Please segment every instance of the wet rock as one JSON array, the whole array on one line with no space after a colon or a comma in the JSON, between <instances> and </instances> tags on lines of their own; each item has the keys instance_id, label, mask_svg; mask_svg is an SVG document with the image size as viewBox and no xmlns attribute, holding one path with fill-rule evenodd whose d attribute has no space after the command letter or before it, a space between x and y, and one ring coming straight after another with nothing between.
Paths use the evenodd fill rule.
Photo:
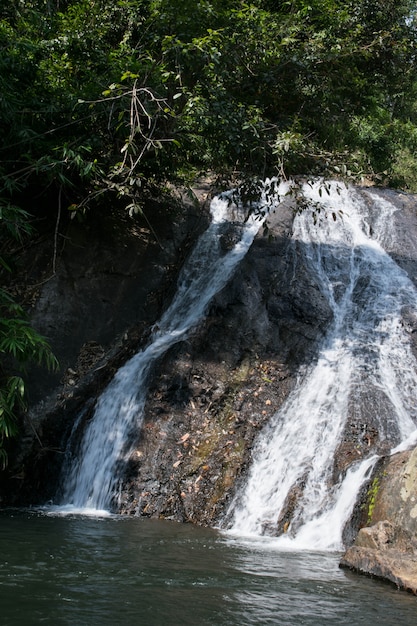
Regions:
<instances>
[{"instance_id":1,"label":"wet rock","mask_svg":"<svg viewBox=\"0 0 417 626\"><path fill-rule=\"evenodd\" d=\"M261 428L280 407L295 384L295 373L301 363L309 360L316 352L319 339L331 318L329 307L311 281L303 256L295 249L286 233L291 229L292 211L284 211L270 223L273 240L259 235L227 286L212 301L207 316L198 329L194 329L186 341L172 348L162 361L151 383L145 408L144 426L137 440L133 454L139 460L130 470L122 487L120 511L125 514L145 515L193 522L205 525L215 525L222 517L229 499L244 477L250 462L254 440ZM279 520L279 532L283 532L286 520ZM158 478L159 488L155 490L153 480ZM297 281L292 280L297 266Z\"/></svg>"},{"instance_id":2,"label":"wet rock","mask_svg":"<svg viewBox=\"0 0 417 626\"><path fill-rule=\"evenodd\" d=\"M278 519L277 526L275 534L279 535L286 533L291 523L299 500L301 499L304 492L305 485L307 478L307 473L304 476L300 477L296 483L290 489L284 503Z\"/></svg>"},{"instance_id":3,"label":"wet rock","mask_svg":"<svg viewBox=\"0 0 417 626\"><path fill-rule=\"evenodd\" d=\"M24 274L13 273L10 289L19 296L37 330L48 339L60 365L59 372L51 373L40 367L32 366L25 376L28 390L29 411L21 417L21 439L10 444L8 471L0 473L0 497L5 505L39 504L52 499L56 491L67 443L74 425L79 422L78 440L98 395L122 364L140 348L170 297L170 291L186 254L209 221L207 209L184 203L172 208L176 218L167 219L167 207L160 202L149 201L145 209L152 227L139 217L128 221L123 210L112 209L98 218L92 214L82 225L76 221L61 222L59 235L64 243L58 250L54 273L51 268L55 232L46 232L30 247L22 251L21 264Z\"/></svg>"},{"instance_id":4,"label":"wet rock","mask_svg":"<svg viewBox=\"0 0 417 626\"><path fill-rule=\"evenodd\" d=\"M246 358L232 369L226 363L201 360L198 348L194 353L193 342L187 342L187 348L167 357L148 394L145 423L132 456L138 460L131 468L121 491L121 513L144 515L211 525L222 515L228 496L249 462L251 444L260 427L280 405L285 397L284 386L292 383L291 376L284 377L282 367L272 362ZM187 364L190 394L187 405L179 406L172 397L163 390L169 372L184 368ZM281 398L272 385L277 376L281 379ZM154 489L155 476L160 486Z\"/></svg>"},{"instance_id":5,"label":"wet rock","mask_svg":"<svg viewBox=\"0 0 417 626\"><path fill-rule=\"evenodd\" d=\"M353 546L348 549L341 561L341 566L350 568L356 571L388 580L402 589L417 593L417 447L385 458L379 465L370 483L364 504L367 511L367 520L370 526L362 528L359 532Z\"/></svg>"}]
</instances>

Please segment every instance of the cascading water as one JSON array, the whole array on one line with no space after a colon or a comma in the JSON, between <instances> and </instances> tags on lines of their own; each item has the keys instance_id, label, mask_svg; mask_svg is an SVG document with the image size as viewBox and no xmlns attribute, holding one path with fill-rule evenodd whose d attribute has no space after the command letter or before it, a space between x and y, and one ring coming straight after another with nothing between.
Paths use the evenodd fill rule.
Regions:
<instances>
[{"instance_id":1,"label":"cascading water","mask_svg":"<svg viewBox=\"0 0 417 626\"><path fill-rule=\"evenodd\" d=\"M417 366L402 321L403 309L417 313L417 291L407 275L388 254L395 243L391 222L397 208L371 191L367 191L368 203L352 189L339 189L319 185L304 185L303 192L311 206L294 217L293 244L332 310L333 318L315 361L306 372L300 373L296 388L260 435L253 449L253 460L246 483L233 499L225 517L225 524L233 534L259 536L276 531L281 512L290 508L283 535L276 540L286 548L341 549L344 525L350 516L360 487L377 459L376 452L402 446L407 439L416 438L417 410L415 406L415 385ZM94 415L87 428L76 460L72 462L66 481L63 502L72 509L109 510L115 497L124 464L131 452L130 443L141 427L149 374L156 361L173 345L186 337L189 330L198 323L211 299L227 282L237 264L247 251L262 222L251 219L245 224L233 222L233 240L239 233L238 242L224 254L221 242L230 219L230 201L218 198L212 202L212 224L202 236L181 273L175 298L154 329L148 346L127 362L118 372L97 403ZM371 423L378 431L379 448L337 476L334 458L347 422L351 417L364 424ZM279 188L275 204L279 201L286 188ZM266 203L271 205L270 190Z\"/></svg>"},{"instance_id":2,"label":"cascading water","mask_svg":"<svg viewBox=\"0 0 417 626\"><path fill-rule=\"evenodd\" d=\"M148 374L154 364L172 345L185 338L188 331L199 322L213 296L225 286L233 271L250 246L262 222L253 215L243 224L244 216L240 210L240 221L230 222L237 219L238 207L231 205L230 197L226 196L215 198L211 204L212 222L206 232L201 236L180 275L176 294L172 303L155 327L148 347L137 354L122 367L97 402L94 415L86 430L77 459L71 462L71 467L65 482L63 501L65 506L77 509L108 510L116 493L120 478L118 468L129 457L132 434L140 429L146 397ZM232 239L238 235L238 242L227 252L222 251L221 238L226 228L233 228Z\"/></svg>"},{"instance_id":3,"label":"cascading water","mask_svg":"<svg viewBox=\"0 0 417 626\"><path fill-rule=\"evenodd\" d=\"M367 206L359 195L350 189L337 189L332 183L328 196L322 186L304 186L303 191L312 206L295 217L292 242L303 256L333 312L333 321L322 344L317 360L301 378L284 405L273 417L260 435L253 450L252 463L246 483L232 501L224 522L233 534L253 536L262 535L276 529L279 516L292 497L292 510L283 535L276 541L291 548L341 549L343 527L350 516L360 487L377 457L370 452L368 458L352 465L344 475L334 478L334 457L349 416L358 416L366 425L370 418L377 428L381 445L388 450L415 433L417 421L416 391L417 367L401 320L404 307L417 312L417 291L407 275L388 254L393 237L392 220L396 207L371 192L367 193L374 207Z\"/></svg>"}]
</instances>

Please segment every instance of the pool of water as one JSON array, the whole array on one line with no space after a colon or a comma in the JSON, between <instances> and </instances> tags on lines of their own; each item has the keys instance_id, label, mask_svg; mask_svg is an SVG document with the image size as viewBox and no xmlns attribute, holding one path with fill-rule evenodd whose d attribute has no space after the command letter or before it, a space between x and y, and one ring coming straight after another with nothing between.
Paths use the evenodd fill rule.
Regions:
<instances>
[{"instance_id":1,"label":"pool of water","mask_svg":"<svg viewBox=\"0 0 417 626\"><path fill-rule=\"evenodd\" d=\"M0 512L0 588L1 626L41 624L68 625L87 625L200 626L211 623L217 626L280 625L366 624L414 626L416 622L417 599L385 583L359 576L338 568L339 554L327 553L285 552L277 548L272 540L252 542L230 537L217 531L164 521L117 517L95 518L71 515L61 516L43 512L11 510Z\"/></svg>"}]
</instances>

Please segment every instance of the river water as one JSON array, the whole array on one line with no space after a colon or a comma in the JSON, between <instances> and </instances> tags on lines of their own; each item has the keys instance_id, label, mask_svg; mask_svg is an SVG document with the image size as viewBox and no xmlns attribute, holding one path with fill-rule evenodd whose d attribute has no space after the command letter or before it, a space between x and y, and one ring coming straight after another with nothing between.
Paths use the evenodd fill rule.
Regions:
<instances>
[{"instance_id":1,"label":"river water","mask_svg":"<svg viewBox=\"0 0 417 626\"><path fill-rule=\"evenodd\" d=\"M0 515L0 601L2 626L44 624L80 626L101 625L181 626L308 625L414 625L417 608L417 599L385 583L355 575L338 567L339 553L289 552L279 550L271 539L245 542L214 530L164 521L112 516L100 518L77 516L57 516L35 511L2 511Z\"/></svg>"}]
</instances>

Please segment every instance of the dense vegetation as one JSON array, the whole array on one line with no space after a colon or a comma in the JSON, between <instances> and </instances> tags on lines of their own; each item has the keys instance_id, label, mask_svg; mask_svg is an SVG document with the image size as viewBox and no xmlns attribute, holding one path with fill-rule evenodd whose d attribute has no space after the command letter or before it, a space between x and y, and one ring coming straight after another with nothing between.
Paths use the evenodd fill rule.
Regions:
<instances>
[{"instance_id":1,"label":"dense vegetation","mask_svg":"<svg viewBox=\"0 0 417 626\"><path fill-rule=\"evenodd\" d=\"M342 175L359 181L363 177L413 191L417 190L416 27L412 0L252 0L198 0L11 0L0 8L0 221L0 257L2 273L13 271L12 260L15 244L30 236L31 229L41 215L56 225L61 219L82 218L86 212L118 204L132 215L144 213L147 195L159 193L167 184L188 184L201 172L213 171L224 179L305 174L329 176ZM15 432L16 410L25 392L20 372L12 374L5 361L38 361L54 367L54 360L45 342L25 321L22 310L4 289L0 293L0 352L4 358L0 374L0 443Z\"/></svg>"}]
</instances>

